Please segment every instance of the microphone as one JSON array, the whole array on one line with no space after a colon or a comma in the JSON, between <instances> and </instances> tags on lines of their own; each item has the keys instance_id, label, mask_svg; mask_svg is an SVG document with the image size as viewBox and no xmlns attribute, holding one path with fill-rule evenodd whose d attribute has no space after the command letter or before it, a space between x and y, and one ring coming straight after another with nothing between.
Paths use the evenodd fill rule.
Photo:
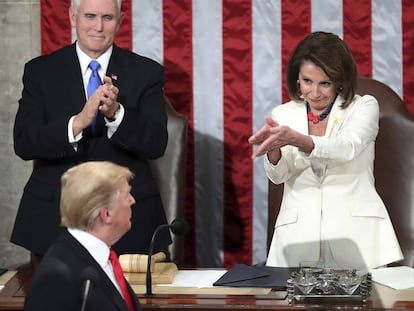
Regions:
<instances>
[{"instance_id":1,"label":"microphone","mask_svg":"<svg viewBox=\"0 0 414 311\"><path fill-rule=\"evenodd\" d=\"M83 285L81 295L82 302L81 309L79 310L83 311L85 310L87 301L92 290L94 285L98 283L99 276L97 270L93 267L89 266L85 268L81 271L80 278L83 282Z\"/></svg>"},{"instance_id":2,"label":"microphone","mask_svg":"<svg viewBox=\"0 0 414 311\"><path fill-rule=\"evenodd\" d=\"M188 232L189 228L189 224L188 223L185 219L177 218L176 220L175 218L169 226L172 232L173 233L178 236L184 235Z\"/></svg>"},{"instance_id":3,"label":"microphone","mask_svg":"<svg viewBox=\"0 0 414 311\"><path fill-rule=\"evenodd\" d=\"M172 220L171 224L163 224L158 226L155 230L152 237L148 254L148 258L146 274L146 292L145 296L152 296L152 287L151 266L152 258L155 239L160 231L166 228L170 228L171 231L176 235L184 235L188 232L189 226L187 220L180 218Z\"/></svg>"}]
</instances>

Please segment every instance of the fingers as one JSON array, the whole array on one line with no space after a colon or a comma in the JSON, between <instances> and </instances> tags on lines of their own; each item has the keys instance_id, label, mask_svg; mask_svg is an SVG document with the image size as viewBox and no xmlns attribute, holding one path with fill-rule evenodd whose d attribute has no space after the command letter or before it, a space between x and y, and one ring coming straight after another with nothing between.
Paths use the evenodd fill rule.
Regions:
<instances>
[{"instance_id":1,"label":"fingers","mask_svg":"<svg viewBox=\"0 0 414 311\"><path fill-rule=\"evenodd\" d=\"M269 116L266 116L266 124L271 127L275 127L280 125L271 117Z\"/></svg>"},{"instance_id":2,"label":"fingers","mask_svg":"<svg viewBox=\"0 0 414 311\"><path fill-rule=\"evenodd\" d=\"M251 136L249 137L248 142L251 144L260 144L268 137L270 133L270 129L268 125L266 124L259 130Z\"/></svg>"},{"instance_id":3,"label":"fingers","mask_svg":"<svg viewBox=\"0 0 414 311\"><path fill-rule=\"evenodd\" d=\"M113 85L112 80L113 79L108 76L105 76L104 79L104 84Z\"/></svg>"},{"instance_id":4,"label":"fingers","mask_svg":"<svg viewBox=\"0 0 414 311\"><path fill-rule=\"evenodd\" d=\"M261 156L266 153L266 149L268 145L268 143L270 131L263 129L260 130L255 134L250 137L248 141L252 144L257 146L257 147L253 152L251 157L253 159L257 157Z\"/></svg>"},{"instance_id":5,"label":"fingers","mask_svg":"<svg viewBox=\"0 0 414 311\"><path fill-rule=\"evenodd\" d=\"M99 110L105 115L113 115L116 110L117 110L119 105L117 101L119 90L115 85L113 85L111 77L104 76L104 84L98 87L94 93L88 99L79 115L82 121L83 126L86 127L90 125L93 121L98 110Z\"/></svg>"},{"instance_id":6,"label":"fingers","mask_svg":"<svg viewBox=\"0 0 414 311\"><path fill-rule=\"evenodd\" d=\"M275 137L271 136L270 136L260 144L258 144L258 146L254 151L252 154L252 159L259 157L274 149L275 149L279 148L275 139Z\"/></svg>"},{"instance_id":7,"label":"fingers","mask_svg":"<svg viewBox=\"0 0 414 311\"><path fill-rule=\"evenodd\" d=\"M252 154L252 159L263 155L267 153L268 151L279 148L277 141L278 131L279 125L274 119L267 115L266 119L266 124L259 130L250 137L249 136L248 142L258 146Z\"/></svg>"},{"instance_id":8,"label":"fingers","mask_svg":"<svg viewBox=\"0 0 414 311\"><path fill-rule=\"evenodd\" d=\"M110 77L106 76L104 78L104 83L102 87L103 94L102 94L105 98L109 99L114 102L116 102L118 96L119 90L114 84L113 86L112 80Z\"/></svg>"},{"instance_id":9,"label":"fingers","mask_svg":"<svg viewBox=\"0 0 414 311\"><path fill-rule=\"evenodd\" d=\"M99 98L99 104L97 108L102 113L107 117L112 116L119 106L118 100L119 89L112 83L112 79L106 75L104 78L104 83L97 91Z\"/></svg>"},{"instance_id":10,"label":"fingers","mask_svg":"<svg viewBox=\"0 0 414 311\"><path fill-rule=\"evenodd\" d=\"M259 148L255 150L252 154L251 158L254 159L261 156L265 154L267 152L264 152L259 146Z\"/></svg>"},{"instance_id":11,"label":"fingers","mask_svg":"<svg viewBox=\"0 0 414 311\"><path fill-rule=\"evenodd\" d=\"M260 144L269 137L272 133L272 128L279 126L279 124L269 116L267 116L266 119L266 124L259 130L251 136L249 137L248 142L251 144Z\"/></svg>"}]
</instances>

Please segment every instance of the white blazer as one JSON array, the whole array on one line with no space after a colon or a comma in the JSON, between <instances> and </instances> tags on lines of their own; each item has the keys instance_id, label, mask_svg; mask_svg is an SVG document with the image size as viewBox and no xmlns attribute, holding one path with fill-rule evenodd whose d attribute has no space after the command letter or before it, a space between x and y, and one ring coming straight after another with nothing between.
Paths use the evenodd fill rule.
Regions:
<instances>
[{"instance_id":1,"label":"white blazer","mask_svg":"<svg viewBox=\"0 0 414 311\"><path fill-rule=\"evenodd\" d=\"M329 117L325 136L312 136L315 146L311 154L306 154L291 146L282 147L282 157L276 165L272 165L265 156L265 168L268 178L276 184L284 183L284 190L281 208L276 220L275 229L267 260L268 266L299 266L301 262L324 260L326 265L334 267L368 269L377 267L400 260L403 256L387 211L383 202L376 191L373 170L376 137L378 132L379 112L377 100L369 95L362 96L356 95L352 103L345 110L339 107L344 99L338 95ZM286 125L302 134L308 134L308 126L306 106L303 102L291 101L273 108L272 117L281 125Z\"/></svg>"}]
</instances>

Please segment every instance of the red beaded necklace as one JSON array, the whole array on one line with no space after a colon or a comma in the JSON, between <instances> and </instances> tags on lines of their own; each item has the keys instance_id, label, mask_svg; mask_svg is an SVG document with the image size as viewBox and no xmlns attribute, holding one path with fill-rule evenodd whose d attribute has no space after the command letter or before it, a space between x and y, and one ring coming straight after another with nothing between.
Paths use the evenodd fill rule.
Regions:
<instances>
[{"instance_id":1,"label":"red beaded necklace","mask_svg":"<svg viewBox=\"0 0 414 311\"><path fill-rule=\"evenodd\" d=\"M334 104L336 97L335 98L331 103L325 110L326 111L322 112L318 117L318 115L314 115L310 110L310 106L309 106L308 102L306 102L307 112L307 116L308 120L314 122L312 123L316 124L325 119L329 114Z\"/></svg>"}]
</instances>

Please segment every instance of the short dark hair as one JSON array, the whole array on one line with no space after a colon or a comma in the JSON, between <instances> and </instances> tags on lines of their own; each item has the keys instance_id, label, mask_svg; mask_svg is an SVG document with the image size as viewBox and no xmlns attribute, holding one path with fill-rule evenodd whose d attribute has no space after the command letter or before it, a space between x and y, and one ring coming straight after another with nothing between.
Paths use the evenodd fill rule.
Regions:
<instances>
[{"instance_id":1,"label":"short dark hair","mask_svg":"<svg viewBox=\"0 0 414 311\"><path fill-rule=\"evenodd\" d=\"M296 100L302 100L298 84L299 71L303 61L310 61L322 69L336 87L337 92L341 94L345 101L342 105L343 109L349 105L355 96L357 80L357 66L353 56L350 50L345 42L335 34L326 32L313 32L306 36L296 47L287 65L286 77L288 92L291 99Z\"/></svg>"}]
</instances>

